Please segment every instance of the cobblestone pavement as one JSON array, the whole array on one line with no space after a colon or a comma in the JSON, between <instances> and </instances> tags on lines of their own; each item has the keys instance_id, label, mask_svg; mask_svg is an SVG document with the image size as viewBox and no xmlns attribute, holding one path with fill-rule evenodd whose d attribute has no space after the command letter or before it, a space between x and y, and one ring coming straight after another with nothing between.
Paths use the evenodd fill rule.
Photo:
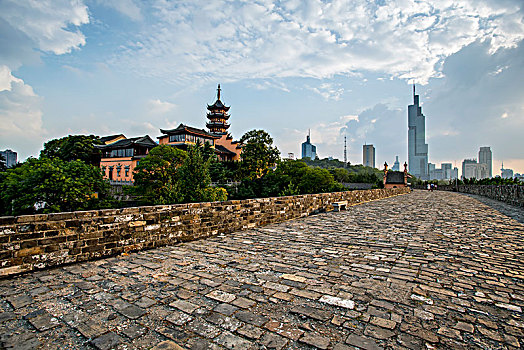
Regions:
<instances>
[{"instance_id":1,"label":"cobblestone pavement","mask_svg":"<svg viewBox=\"0 0 524 350\"><path fill-rule=\"evenodd\" d=\"M457 193L416 191L410 194L350 207L347 212L327 213L265 227L149 251L63 267L0 280L0 347L21 349L44 348L75 349L181 349L313 349L434 349L474 348L489 349L510 349L524 347L524 225L469 197Z\"/></svg>"}]
</instances>

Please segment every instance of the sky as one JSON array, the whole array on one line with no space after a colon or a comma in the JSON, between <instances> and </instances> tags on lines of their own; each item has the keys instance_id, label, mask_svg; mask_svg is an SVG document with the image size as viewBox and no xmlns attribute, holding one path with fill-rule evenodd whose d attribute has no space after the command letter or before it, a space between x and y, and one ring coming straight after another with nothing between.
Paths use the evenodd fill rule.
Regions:
<instances>
[{"instance_id":1,"label":"sky","mask_svg":"<svg viewBox=\"0 0 524 350\"><path fill-rule=\"evenodd\" d=\"M354 164L362 164L362 144L373 144L376 149L376 166L381 167L386 160L391 166L398 155L401 163L407 160L407 105L413 103L412 86L414 81L426 120L426 141L429 145L429 161L433 163L451 162L460 169L463 158L477 158L480 146L490 146L493 153L493 175L500 174L500 165L524 174L524 3L520 0L382 0L370 1L348 0L255 0L251 1L193 0L111 0L2 0L0 4L0 149L13 149L22 159L38 155L45 141L70 134L95 134L100 136L123 133L130 138L147 134L156 139L162 129L174 128L181 123L205 129L206 105L215 102L217 83L222 87L222 101L231 106L230 131L235 140L251 129L264 129L270 133L283 156L291 152L300 157L301 144L309 131L320 158L331 156L342 160L346 135L349 161Z\"/></svg>"}]
</instances>

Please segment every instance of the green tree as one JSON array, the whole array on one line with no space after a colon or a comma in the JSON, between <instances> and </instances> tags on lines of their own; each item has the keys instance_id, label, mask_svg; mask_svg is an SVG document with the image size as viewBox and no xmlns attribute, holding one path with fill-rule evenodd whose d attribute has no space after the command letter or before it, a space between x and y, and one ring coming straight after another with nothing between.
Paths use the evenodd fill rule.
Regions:
<instances>
[{"instance_id":1,"label":"green tree","mask_svg":"<svg viewBox=\"0 0 524 350\"><path fill-rule=\"evenodd\" d=\"M45 213L65 211L84 210L96 208L102 206L102 200L108 195L108 184L103 179L99 169L80 161L73 161L67 162L57 158L43 157L39 159L31 158L17 167L3 172L0 178L0 200L2 204L3 214L12 215L31 214L41 212Z\"/></svg>"},{"instance_id":2,"label":"green tree","mask_svg":"<svg viewBox=\"0 0 524 350\"><path fill-rule=\"evenodd\" d=\"M211 159L204 159L203 147L199 145L195 146L188 147L187 157L184 162L179 171L180 173L179 179L184 201L187 202L200 202L208 199L205 194L209 192L205 192L206 188L208 188L211 182L211 178L209 172L209 166Z\"/></svg>"},{"instance_id":3,"label":"green tree","mask_svg":"<svg viewBox=\"0 0 524 350\"><path fill-rule=\"evenodd\" d=\"M302 194L313 193L319 193L333 191L336 183L332 174L328 170L314 167L316 168L308 168L306 172L298 185L299 189Z\"/></svg>"},{"instance_id":4,"label":"green tree","mask_svg":"<svg viewBox=\"0 0 524 350\"><path fill-rule=\"evenodd\" d=\"M186 152L168 145L159 145L151 150L147 156L141 159L134 171L134 178L135 182L133 187L128 188L129 192L134 195L138 195L145 203L152 204L170 204L179 202L183 200L183 194L180 187L178 171L187 157Z\"/></svg>"},{"instance_id":5,"label":"green tree","mask_svg":"<svg viewBox=\"0 0 524 350\"><path fill-rule=\"evenodd\" d=\"M280 154L279 150L273 145L273 140L269 134L263 130L251 130L242 136L240 142L243 144L241 158L242 156L242 166L243 172L247 178L258 178L266 174L268 170L271 166L275 165L279 158Z\"/></svg>"},{"instance_id":6,"label":"green tree","mask_svg":"<svg viewBox=\"0 0 524 350\"><path fill-rule=\"evenodd\" d=\"M48 141L44 145L44 149L40 152L40 157L57 158L65 161L80 160L88 164L96 165L100 163L101 151L94 147L94 144L102 144L97 136L91 135L70 135L65 137Z\"/></svg>"}]
</instances>

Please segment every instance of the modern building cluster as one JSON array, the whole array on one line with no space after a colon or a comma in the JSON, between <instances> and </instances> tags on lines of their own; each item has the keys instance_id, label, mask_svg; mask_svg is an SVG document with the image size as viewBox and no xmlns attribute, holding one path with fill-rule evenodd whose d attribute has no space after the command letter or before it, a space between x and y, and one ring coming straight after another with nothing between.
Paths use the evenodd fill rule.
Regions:
<instances>
[{"instance_id":1,"label":"modern building cluster","mask_svg":"<svg viewBox=\"0 0 524 350\"><path fill-rule=\"evenodd\" d=\"M452 163L441 163L441 168L436 168L436 165L432 163L428 163L428 172L430 180L441 180L458 179L458 167L452 167Z\"/></svg>"},{"instance_id":2,"label":"modern building cluster","mask_svg":"<svg viewBox=\"0 0 524 350\"><path fill-rule=\"evenodd\" d=\"M9 149L8 149L4 151L0 151L0 155L4 158L6 167L9 168L15 166L17 163L17 152L15 152Z\"/></svg>"},{"instance_id":3,"label":"modern building cluster","mask_svg":"<svg viewBox=\"0 0 524 350\"><path fill-rule=\"evenodd\" d=\"M234 161L240 159L241 145L238 141L234 141L232 136L226 130L231 126L228 122L230 116L228 112L230 107L224 105L221 99L221 88L218 84L217 99L212 105L208 105L207 124L208 131L182 124L173 129L159 129L162 135L157 137L158 143L147 135L133 138L128 138L121 134L101 138L103 145L96 145L102 152L100 167L105 178L113 184L133 184L133 170L152 148L161 145L168 145L186 150L190 146L198 144L203 145L207 143L214 151L220 161Z\"/></svg>"},{"instance_id":4,"label":"modern building cluster","mask_svg":"<svg viewBox=\"0 0 524 350\"><path fill-rule=\"evenodd\" d=\"M492 177L492 153L490 147L485 146L480 148L478 156L478 161L475 159L464 159L462 163L462 179L470 179L474 178L478 180Z\"/></svg>"}]
</instances>

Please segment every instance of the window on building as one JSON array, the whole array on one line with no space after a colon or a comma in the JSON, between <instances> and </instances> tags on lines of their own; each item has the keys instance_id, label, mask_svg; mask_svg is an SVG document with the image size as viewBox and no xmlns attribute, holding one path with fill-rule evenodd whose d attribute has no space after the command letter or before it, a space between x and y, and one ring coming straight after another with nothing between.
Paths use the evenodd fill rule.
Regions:
<instances>
[{"instance_id":1,"label":"window on building","mask_svg":"<svg viewBox=\"0 0 524 350\"><path fill-rule=\"evenodd\" d=\"M125 151L125 156L128 157L132 157L133 155L133 149L131 148L127 149Z\"/></svg>"},{"instance_id":2,"label":"window on building","mask_svg":"<svg viewBox=\"0 0 524 350\"><path fill-rule=\"evenodd\" d=\"M169 142L184 142L186 139L186 135L184 134L179 134L175 135L170 135L169 138Z\"/></svg>"},{"instance_id":3,"label":"window on building","mask_svg":"<svg viewBox=\"0 0 524 350\"><path fill-rule=\"evenodd\" d=\"M114 168L115 167L111 166L109 168L109 178L110 180L114 180Z\"/></svg>"},{"instance_id":4,"label":"window on building","mask_svg":"<svg viewBox=\"0 0 524 350\"><path fill-rule=\"evenodd\" d=\"M117 166L117 177L120 177L121 171L121 166L119 166L121 165Z\"/></svg>"},{"instance_id":5,"label":"window on building","mask_svg":"<svg viewBox=\"0 0 524 350\"><path fill-rule=\"evenodd\" d=\"M130 168L129 166L125 166L125 177L128 177L129 176L129 172Z\"/></svg>"}]
</instances>

